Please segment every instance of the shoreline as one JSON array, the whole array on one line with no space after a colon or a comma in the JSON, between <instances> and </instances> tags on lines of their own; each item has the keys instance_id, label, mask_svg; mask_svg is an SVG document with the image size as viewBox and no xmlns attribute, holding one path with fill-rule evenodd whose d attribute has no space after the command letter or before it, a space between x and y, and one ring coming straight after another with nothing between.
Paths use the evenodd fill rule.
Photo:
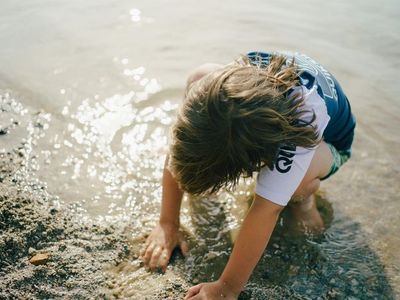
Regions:
<instances>
[{"instance_id":1,"label":"shoreline","mask_svg":"<svg viewBox=\"0 0 400 300\"><path fill-rule=\"evenodd\" d=\"M58 196L50 194L47 190L46 183L39 181L35 173L35 140L44 131L41 113L31 113L9 96L0 96L1 131L0 135L7 148L0 149L0 299L125 299L131 297L145 299L176 299L183 296L188 286L184 276L175 270L180 267L171 266L166 275L162 276L146 271L137 256L143 240L131 241L130 224L122 223L117 225L83 221L67 206L60 205ZM146 281L153 283L144 288ZM127 279L131 278L133 282L127 284ZM42 260L33 261L42 255Z\"/></svg>"},{"instance_id":2,"label":"shoreline","mask_svg":"<svg viewBox=\"0 0 400 300\"><path fill-rule=\"evenodd\" d=\"M24 178L21 173L23 166L24 153L22 149L0 154L0 167L1 171L0 196L0 251L1 255L0 266L0 298L5 299L64 298L89 298L97 293L99 297L106 295L106 289L102 287L110 276L101 270L110 264L118 264L127 254L129 250L125 238L118 229L110 227L101 227L97 224L87 225L76 222L73 215L64 208L59 209L54 206L50 205L51 197L46 191L45 187L37 181ZM33 265L29 260L34 256L39 253L48 255L48 260L40 265Z\"/></svg>"},{"instance_id":3,"label":"shoreline","mask_svg":"<svg viewBox=\"0 0 400 300\"><path fill-rule=\"evenodd\" d=\"M137 255L143 240L129 241L129 227L104 226L80 223L67 208L59 208L51 204L53 195L48 194L43 184L35 180L31 176L21 177L21 171L24 167L23 148L0 154L0 278L0 299L134 299L139 296L145 299L182 299L188 286L181 271L182 261L170 266L166 274L162 276L156 273L151 273L144 269ZM37 254L46 254L49 258L36 266L29 261Z\"/></svg>"}]
</instances>

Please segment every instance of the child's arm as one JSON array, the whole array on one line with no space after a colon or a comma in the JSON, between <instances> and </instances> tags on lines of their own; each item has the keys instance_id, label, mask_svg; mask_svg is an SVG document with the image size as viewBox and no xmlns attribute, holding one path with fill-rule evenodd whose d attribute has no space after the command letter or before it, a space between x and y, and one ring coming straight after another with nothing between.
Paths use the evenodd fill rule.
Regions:
<instances>
[{"instance_id":1,"label":"child's arm","mask_svg":"<svg viewBox=\"0 0 400 300\"><path fill-rule=\"evenodd\" d=\"M274 228L279 215L283 207L273 203L257 195L247 215L244 220L234 246L233 251L221 277L217 281L210 283L203 283L190 288L185 298L190 300L213 299L220 299L222 295L227 299L236 299L241 291L244 287L267 245Z\"/></svg>"},{"instance_id":2,"label":"child's arm","mask_svg":"<svg viewBox=\"0 0 400 300\"><path fill-rule=\"evenodd\" d=\"M169 261L173 249L178 245L185 256L188 250L188 246L182 234L179 230L180 223L179 219L180 207L183 194L173 176L167 168L168 155L165 162L163 175L162 190L162 203L159 223L154 229L146 241L145 247L141 253L141 256L145 264L153 270L160 266L165 271ZM189 89L191 84L211 72L223 67L224 65L209 63L200 66L193 70L187 79L186 90Z\"/></svg>"},{"instance_id":3,"label":"child's arm","mask_svg":"<svg viewBox=\"0 0 400 300\"><path fill-rule=\"evenodd\" d=\"M160 218L158 225L153 230L146 241L145 247L141 253L142 258L145 264L153 270L160 267L165 271L173 250L176 246L180 247L183 254L186 255L188 250L188 246L182 234L179 230L180 224L180 220L179 218L181 202L183 194L168 168L167 169L168 159L167 155L164 168L162 186L162 200Z\"/></svg>"}]
</instances>

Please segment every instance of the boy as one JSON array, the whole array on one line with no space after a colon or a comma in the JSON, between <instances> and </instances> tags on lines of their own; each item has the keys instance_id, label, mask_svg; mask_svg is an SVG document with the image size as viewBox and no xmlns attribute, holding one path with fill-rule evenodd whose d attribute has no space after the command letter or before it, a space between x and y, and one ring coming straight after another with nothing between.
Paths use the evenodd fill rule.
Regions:
<instances>
[{"instance_id":1,"label":"boy","mask_svg":"<svg viewBox=\"0 0 400 300\"><path fill-rule=\"evenodd\" d=\"M152 269L159 267L165 270L173 249L178 245L186 255L188 247L179 228L179 212L183 191L195 194L213 193L224 187L232 188L241 176L252 176L254 172L258 172L257 182L254 200L244 220L229 260L220 278L215 282L199 284L189 289L185 298L189 300L210 299L237 299L267 245L280 212L288 203L296 220L309 232L320 232L323 228L323 222L316 208L314 194L319 189L320 181L329 177L350 157L355 124L349 103L336 79L320 65L303 54L279 53L252 52L234 63L227 66L208 64L196 69L189 77L184 101L172 132L172 143L164 170L161 214L159 223L147 239L142 255L145 264Z\"/></svg>"}]
</instances>

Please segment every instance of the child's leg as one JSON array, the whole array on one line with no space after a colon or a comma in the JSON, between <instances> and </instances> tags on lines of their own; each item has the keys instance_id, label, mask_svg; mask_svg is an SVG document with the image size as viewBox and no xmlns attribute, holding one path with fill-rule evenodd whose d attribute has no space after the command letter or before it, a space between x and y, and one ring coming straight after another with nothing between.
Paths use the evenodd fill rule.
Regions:
<instances>
[{"instance_id":1,"label":"child's leg","mask_svg":"<svg viewBox=\"0 0 400 300\"><path fill-rule=\"evenodd\" d=\"M333 160L333 157L329 147L325 142L322 142L318 147L307 172L301 183L295 192L288 206L289 206L296 222L301 224L307 232L316 233L322 231L324 225L321 217L317 209L314 194L319 188L320 184L320 179L326 176L329 172L331 168Z\"/></svg>"}]
</instances>

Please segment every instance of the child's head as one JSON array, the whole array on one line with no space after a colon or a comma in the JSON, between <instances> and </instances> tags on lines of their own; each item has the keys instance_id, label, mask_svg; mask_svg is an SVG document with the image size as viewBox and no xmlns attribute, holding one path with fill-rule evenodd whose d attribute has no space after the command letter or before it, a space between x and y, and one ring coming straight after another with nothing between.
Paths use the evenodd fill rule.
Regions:
<instances>
[{"instance_id":1,"label":"child's head","mask_svg":"<svg viewBox=\"0 0 400 300\"><path fill-rule=\"evenodd\" d=\"M313 147L317 142L317 135L315 129L299 119L304 112L299 109L302 104L302 95L296 94L288 97L288 93L298 84L298 73L294 64L287 65L284 57L272 57L267 67L250 62L247 58L211 73L192 83L187 89L186 95L172 132L172 142L170 152L170 167L181 188L189 193L198 194L217 191L222 187L228 187L236 184L241 175L250 176L265 165L272 169L279 147L286 145Z\"/></svg>"}]
</instances>

